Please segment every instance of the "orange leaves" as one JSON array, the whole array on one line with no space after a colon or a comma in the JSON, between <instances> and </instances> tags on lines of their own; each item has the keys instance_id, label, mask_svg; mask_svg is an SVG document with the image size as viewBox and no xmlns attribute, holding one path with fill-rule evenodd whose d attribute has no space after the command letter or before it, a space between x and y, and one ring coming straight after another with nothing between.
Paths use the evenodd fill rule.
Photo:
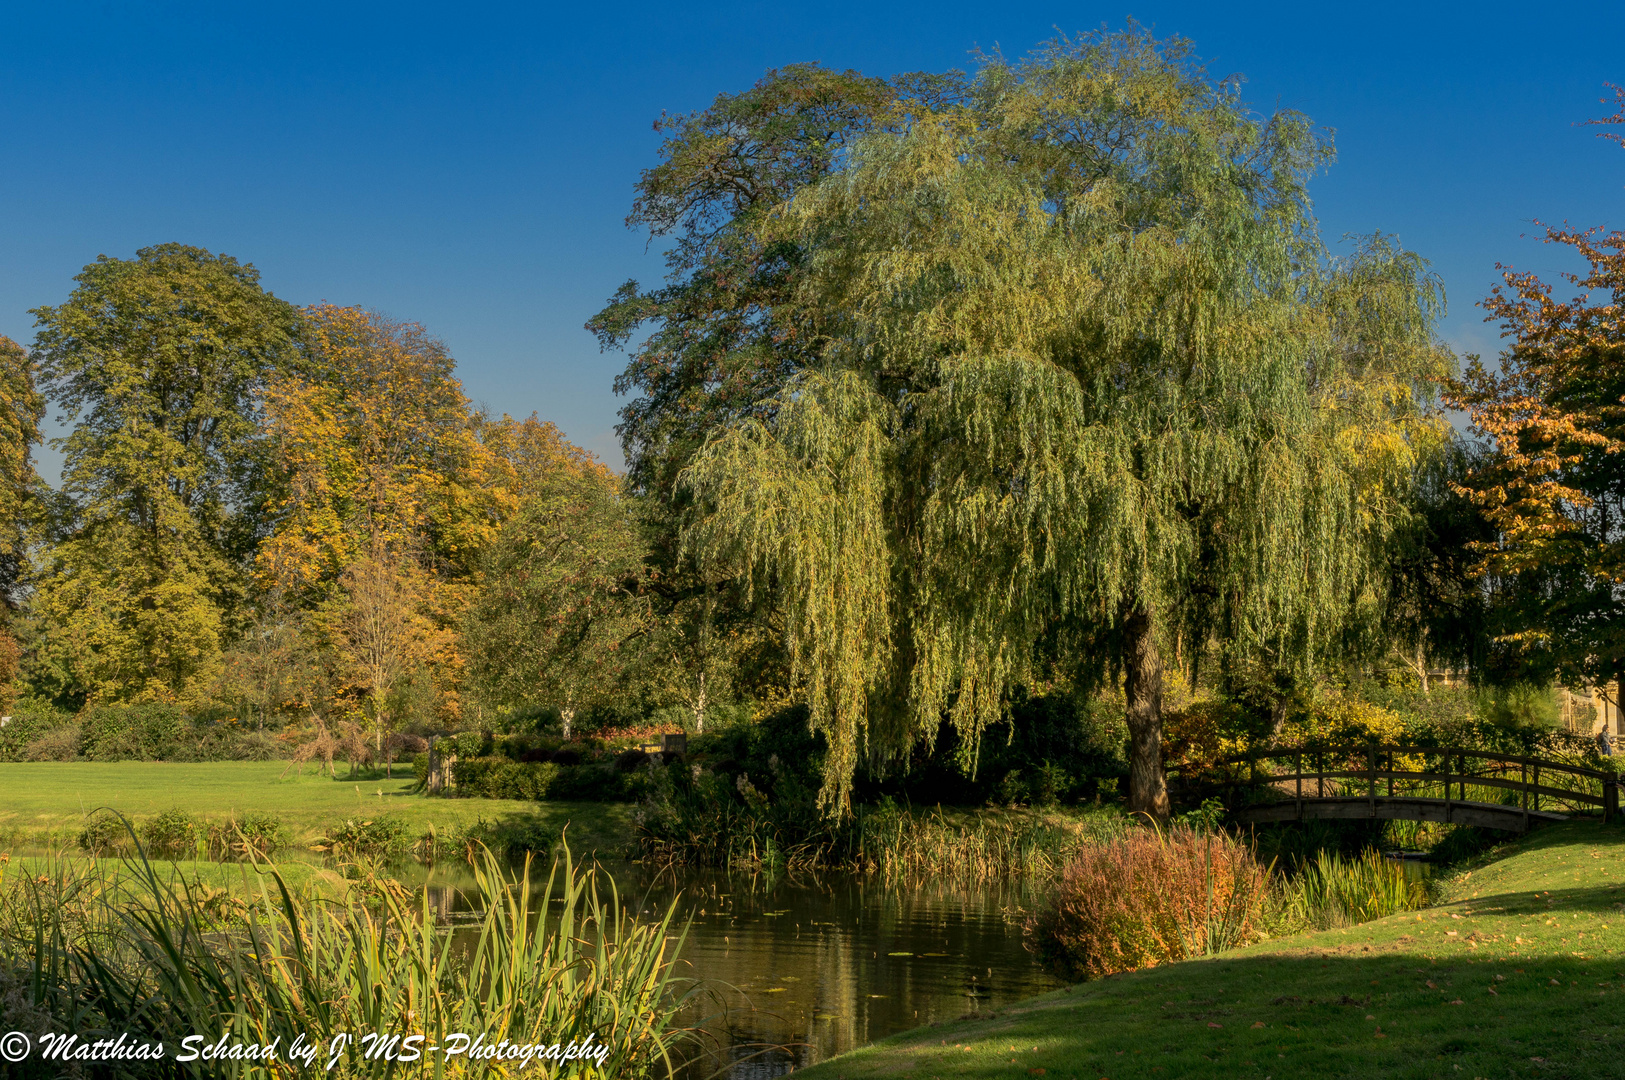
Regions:
<instances>
[{"instance_id":1,"label":"orange leaves","mask_svg":"<svg viewBox=\"0 0 1625 1080\"><path fill-rule=\"evenodd\" d=\"M1467 412L1475 429L1488 439L1493 452L1457 490L1472 500L1500 535L1475 546L1480 574L1509 575L1537 572L1563 578L1565 593L1542 601L1546 615L1530 621L1539 632L1504 635L1504 640L1549 647L1558 640L1584 664L1614 664L1616 650L1579 623L1565 636L1560 612L1585 609L1596 589L1625 580L1625 545L1610 524L1620 498L1625 432L1625 252L1625 232L1547 228L1545 243L1561 245L1585 261L1586 271L1561 275L1574 294L1567 301L1555 298L1553 286L1532 273L1503 268L1503 281L1482 304L1508 341L1497 373L1475 359L1447 396L1448 403ZM1592 123L1625 125L1625 91L1615 87L1617 114ZM1603 136L1621 141L1611 130Z\"/></svg>"},{"instance_id":2,"label":"orange leaves","mask_svg":"<svg viewBox=\"0 0 1625 1080\"><path fill-rule=\"evenodd\" d=\"M283 476L278 521L257 562L263 585L303 591L329 583L372 542L441 559L465 569L494 523L486 450L476 436L476 425L444 347L417 324L391 322L358 308L320 304L306 310L307 335L315 370L278 379L264 394L273 454Z\"/></svg>"}]
</instances>

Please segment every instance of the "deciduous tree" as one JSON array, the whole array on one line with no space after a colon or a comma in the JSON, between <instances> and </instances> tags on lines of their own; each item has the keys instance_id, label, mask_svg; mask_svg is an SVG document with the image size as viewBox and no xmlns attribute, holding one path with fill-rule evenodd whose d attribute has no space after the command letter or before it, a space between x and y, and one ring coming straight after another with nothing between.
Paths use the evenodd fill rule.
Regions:
<instances>
[{"instance_id":1,"label":"deciduous tree","mask_svg":"<svg viewBox=\"0 0 1625 1080\"><path fill-rule=\"evenodd\" d=\"M464 623L470 677L482 699L494 705L545 704L558 708L568 737L577 712L610 700L619 692L639 636L650 627L647 597L642 592L645 546L635 514L612 477L561 472L521 508L502 530L487 559L484 584Z\"/></svg>"},{"instance_id":2,"label":"deciduous tree","mask_svg":"<svg viewBox=\"0 0 1625 1080\"><path fill-rule=\"evenodd\" d=\"M798 296L818 352L763 406L712 435L684 475L709 512L687 535L695 555L741 566L782 605L791 654L815 724L829 740L823 805L843 811L860 754L882 761L933 735L947 715L972 745L1015 687L1030 681L1036 644L1068 621L1105 629L1118 641L1131 740L1130 808L1161 816L1169 811L1160 751L1163 652L1184 623L1220 624L1237 648L1308 666L1333 637L1353 595L1370 583L1419 454L1440 435L1427 395L1449 360L1432 335L1439 290L1419 259L1376 237L1343 261L1326 256L1308 208L1306 180L1331 155L1327 138L1290 110L1262 118L1246 110L1235 81L1210 79L1182 41L1158 42L1140 31L1054 42L1023 63L989 59L962 105L913 112L899 129L880 128L851 144L839 169L780 204L761 234L808 253Z\"/></svg>"},{"instance_id":3,"label":"deciduous tree","mask_svg":"<svg viewBox=\"0 0 1625 1080\"><path fill-rule=\"evenodd\" d=\"M64 305L35 309L38 330L33 351L43 385L75 428L60 444L65 456L63 487L78 515L70 535L57 546L39 583L40 607L52 645L47 661L66 696L185 696L205 684L218 660L222 629L241 594L240 560L250 556L257 533L254 459L260 433L260 393L275 374L297 366L297 311L261 288L254 267L192 246L168 244L140 250L133 261L102 256L75 279L79 284Z\"/></svg>"},{"instance_id":4,"label":"deciduous tree","mask_svg":"<svg viewBox=\"0 0 1625 1080\"><path fill-rule=\"evenodd\" d=\"M1497 536L1476 545L1479 572L1489 577L1506 619L1500 644L1514 652L1516 663L1579 682L1609 682L1625 676L1625 517L1625 230L1548 228L1544 240L1578 255L1587 269L1562 276L1576 293L1565 302L1536 274L1509 269L1484 306L1509 341L1495 373L1474 357L1451 395L1492 451L1462 487L1496 528ZM1615 89L1618 112L1598 122L1608 126L1601 136L1620 142L1625 120L1625 89Z\"/></svg>"}]
</instances>

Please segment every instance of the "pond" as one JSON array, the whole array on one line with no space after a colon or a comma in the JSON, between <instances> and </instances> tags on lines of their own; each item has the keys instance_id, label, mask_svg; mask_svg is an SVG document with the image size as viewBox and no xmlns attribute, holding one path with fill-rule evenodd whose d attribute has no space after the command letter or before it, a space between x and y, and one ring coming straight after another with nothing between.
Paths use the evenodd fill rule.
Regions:
<instances>
[{"instance_id":1,"label":"pond","mask_svg":"<svg viewBox=\"0 0 1625 1080\"><path fill-rule=\"evenodd\" d=\"M1010 890L964 889L944 885L888 886L873 877L843 873L775 875L691 869L661 870L633 863L605 863L626 903L655 916L677 899L680 922L691 919L679 974L704 981L705 991L682 1022L701 1030L700 1044L682 1071L687 1080L726 1077L736 1080L766 1080L916 1026L992 1010L1063 985L1040 969L1022 944L1018 895ZM435 871L423 885L460 885ZM462 906L447 893L450 908Z\"/></svg>"},{"instance_id":2,"label":"pond","mask_svg":"<svg viewBox=\"0 0 1625 1080\"><path fill-rule=\"evenodd\" d=\"M963 888L940 882L913 886L887 885L877 877L846 873L773 874L684 868L666 870L624 861L601 862L627 905L656 918L675 900L678 926L690 925L677 975L702 981L704 992L681 1020L702 1036L681 1071L685 1080L767 1080L922 1024L993 1010L1063 985L1040 969L1022 944L1021 906L1034 900L1017 889ZM474 881L467 864L449 860L430 866L409 862L389 868L404 886L428 891L431 905L453 925L473 917ZM538 886L546 879L550 859L532 865Z\"/></svg>"}]
</instances>

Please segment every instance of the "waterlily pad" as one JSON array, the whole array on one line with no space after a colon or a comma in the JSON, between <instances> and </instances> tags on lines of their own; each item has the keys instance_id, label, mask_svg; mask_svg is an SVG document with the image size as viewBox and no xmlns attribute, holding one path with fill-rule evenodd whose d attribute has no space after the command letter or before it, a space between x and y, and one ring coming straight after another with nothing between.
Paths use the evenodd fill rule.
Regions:
<instances>
[{"instance_id":1,"label":"waterlily pad","mask_svg":"<svg viewBox=\"0 0 1625 1080\"><path fill-rule=\"evenodd\" d=\"M889 952L887 956L898 957L909 957L914 955L914 953L906 951L901 951L897 952Z\"/></svg>"}]
</instances>

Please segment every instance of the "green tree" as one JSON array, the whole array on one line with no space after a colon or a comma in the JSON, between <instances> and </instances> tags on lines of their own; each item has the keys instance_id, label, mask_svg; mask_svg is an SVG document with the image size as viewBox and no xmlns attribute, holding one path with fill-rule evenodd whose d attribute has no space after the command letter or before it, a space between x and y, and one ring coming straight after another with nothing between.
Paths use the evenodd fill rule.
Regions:
<instances>
[{"instance_id":1,"label":"green tree","mask_svg":"<svg viewBox=\"0 0 1625 1080\"><path fill-rule=\"evenodd\" d=\"M651 238L675 237L666 253L667 283L648 290L628 280L587 326L605 349L625 347L633 336L649 327L614 386L617 393L637 395L621 411L621 433L632 491L671 496L678 472L717 424L758 411L790 376L818 356L796 294L808 253L796 236L765 236L758 227L768 214L798 191L835 171L855 138L878 127L896 126L911 104L951 101L964 88L960 77L913 74L886 79L799 63L767 74L744 94L720 94L706 111L662 118L655 126L664 136L657 165L643 172L627 225L648 230Z\"/></svg>"},{"instance_id":2,"label":"green tree","mask_svg":"<svg viewBox=\"0 0 1625 1080\"><path fill-rule=\"evenodd\" d=\"M29 541L29 527L37 517L43 487L32 462L32 448L40 439L39 425L44 411L43 398L35 386L33 365L26 349L0 334L0 595L8 606L15 606Z\"/></svg>"},{"instance_id":3,"label":"green tree","mask_svg":"<svg viewBox=\"0 0 1625 1080\"><path fill-rule=\"evenodd\" d=\"M65 453L64 491L74 503L75 522L51 554L39 584L38 604L47 645L41 659L59 693L68 697L161 697L194 695L212 677L229 615L243 592L242 566L257 536L260 393L273 373L298 362L298 312L262 289L254 267L195 247L167 244L140 250L132 261L103 256L85 268L66 304L33 310L38 330L32 354L47 392L75 427L59 444Z\"/></svg>"},{"instance_id":4,"label":"green tree","mask_svg":"<svg viewBox=\"0 0 1625 1080\"><path fill-rule=\"evenodd\" d=\"M688 500L675 479L713 429L771 406L773 395L819 354L798 286L806 271L808 250L796 236L766 236L759 227L778 204L837 169L855 138L878 128L896 129L911 107L954 100L964 89L962 77L913 74L885 79L800 63L770 72L744 93L719 95L703 112L661 118L659 163L642 174L627 225L670 240L665 283L648 290L629 280L587 325L606 349L622 348L642 332L614 389L633 398L620 412L629 491L639 494L650 540L648 596L659 612L663 641L650 652L668 659L647 672L654 697L681 699L699 720L710 701L723 700L745 688L738 677L748 665L752 690L775 697L784 667L769 607L751 603L725 572L703 571L682 555L678 536Z\"/></svg>"},{"instance_id":5,"label":"green tree","mask_svg":"<svg viewBox=\"0 0 1625 1080\"><path fill-rule=\"evenodd\" d=\"M1329 141L1296 112L1249 113L1234 82L1209 79L1185 44L1134 31L1053 42L1024 62L987 61L962 105L915 111L900 130L878 129L853 143L837 172L798 191L760 227L767 240L790 239L809 255L798 295L819 353L761 408L712 435L683 476L708 511L686 536L696 556L740 567L783 606L788 646L815 724L830 742L822 804L842 811L861 754L881 762L932 736L947 715L972 747L1015 687L1030 682L1038 643L1070 626L1115 641L1128 703L1131 808L1161 816L1169 810L1161 763L1162 654L1180 631L1214 625L1236 651L1307 668L1335 638L1353 596L1380 585L1382 541L1398 517L1417 456L1441 437L1428 389L1449 363L1433 334L1438 288L1419 259L1375 237L1346 260L1327 257L1308 207L1306 180L1331 155Z\"/></svg>"},{"instance_id":6,"label":"green tree","mask_svg":"<svg viewBox=\"0 0 1625 1080\"><path fill-rule=\"evenodd\" d=\"M542 703L558 709L568 738L578 712L613 700L633 662L637 639L651 625L643 589L645 547L637 519L615 480L596 472L560 471L503 528L488 554L484 582L463 623L469 678L480 699L496 707Z\"/></svg>"}]
</instances>

